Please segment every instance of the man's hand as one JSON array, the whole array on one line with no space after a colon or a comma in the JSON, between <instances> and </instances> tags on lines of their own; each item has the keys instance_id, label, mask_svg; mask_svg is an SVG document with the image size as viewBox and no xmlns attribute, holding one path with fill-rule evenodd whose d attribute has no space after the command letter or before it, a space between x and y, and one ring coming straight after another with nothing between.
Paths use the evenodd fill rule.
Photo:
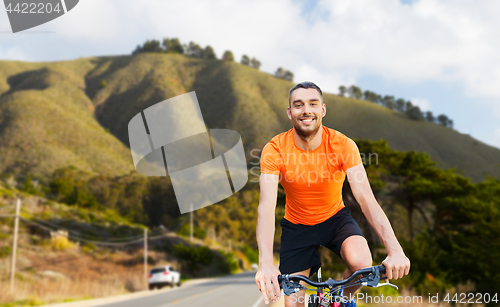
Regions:
<instances>
[{"instance_id":1,"label":"man's hand","mask_svg":"<svg viewBox=\"0 0 500 307\"><path fill-rule=\"evenodd\" d=\"M255 281L259 290L261 291L264 298L265 304L269 304L269 297L273 302L273 303L280 299L281 293L279 284L277 278L278 275L281 275L280 271L272 264L263 264L265 265L260 265L255 277Z\"/></svg>"},{"instance_id":2,"label":"man's hand","mask_svg":"<svg viewBox=\"0 0 500 307\"><path fill-rule=\"evenodd\" d=\"M394 254L387 257L382 263L386 268L386 274L387 280L392 279L396 279L401 278L409 273L410 267L410 262L403 252L399 252Z\"/></svg>"}]
</instances>

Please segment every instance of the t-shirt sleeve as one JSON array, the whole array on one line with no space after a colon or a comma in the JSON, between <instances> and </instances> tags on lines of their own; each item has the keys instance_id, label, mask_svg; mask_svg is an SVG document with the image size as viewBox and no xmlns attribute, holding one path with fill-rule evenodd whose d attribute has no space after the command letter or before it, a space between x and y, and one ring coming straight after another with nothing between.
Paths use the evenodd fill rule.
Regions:
<instances>
[{"instance_id":1,"label":"t-shirt sleeve","mask_svg":"<svg viewBox=\"0 0 500 307\"><path fill-rule=\"evenodd\" d=\"M281 164L282 166L282 159L281 155L274 144L269 143L264 146L261 154L260 165L260 172L267 174L279 175Z\"/></svg>"},{"instance_id":2,"label":"t-shirt sleeve","mask_svg":"<svg viewBox=\"0 0 500 307\"><path fill-rule=\"evenodd\" d=\"M343 150L341 152L342 168L344 172L350 168L361 164L363 163L360 155L359 150L356 144L352 139L348 138L347 137L347 141L345 142Z\"/></svg>"}]
</instances>

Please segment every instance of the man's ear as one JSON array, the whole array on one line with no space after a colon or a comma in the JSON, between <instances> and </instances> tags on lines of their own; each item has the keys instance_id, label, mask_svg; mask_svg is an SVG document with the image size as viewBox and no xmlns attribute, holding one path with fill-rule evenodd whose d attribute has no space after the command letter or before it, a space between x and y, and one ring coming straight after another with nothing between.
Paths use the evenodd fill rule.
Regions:
<instances>
[{"instance_id":1,"label":"man's ear","mask_svg":"<svg viewBox=\"0 0 500 307\"><path fill-rule=\"evenodd\" d=\"M322 116L323 118L326 114L326 104L323 103L322 108Z\"/></svg>"},{"instance_id":2,"label":"man's ear","mask_svg":"<svg viewBox=\"0 0 500 307\"><path fill-rule=\"evenodd\" d=\"M291 112L291 110L289 106L287 109L287 115L290 120L292 119Z\"/></svg>"}]
</instances>

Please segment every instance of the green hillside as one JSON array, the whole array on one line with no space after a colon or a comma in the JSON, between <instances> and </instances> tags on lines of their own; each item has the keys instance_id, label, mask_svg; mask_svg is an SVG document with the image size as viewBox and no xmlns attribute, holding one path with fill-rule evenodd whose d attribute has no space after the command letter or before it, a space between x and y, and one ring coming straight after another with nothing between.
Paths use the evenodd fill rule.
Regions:
<instances>
[{"instance_id":1,"label":"green hillside","mask_svg":"<svg viewBox=\"0 0 500 307\"><path fill-rule=\"evenodd\" d=\"M93 104L85 92L85 77L93 66L91 59L64 62L42 63L0 62L0 170L4 176L10 174L23 177L28 173L43 179L50 175L55 169L71 165L83 170L113 175L119 175L133 170L130 154L127 148L108 132L95 120Z\"/></svg>"},{"instance_id":2,"label":"green hillside","mask_svg":"<svg viewBox=\"0 0 500 307\"><path fill-rule=\"evenodd\" d=\"M247 155L253 149L260 149L273 136L292 127L285 113L288 89L294 84L241 64L216 60L202 60L175 54L142 53L134 56L101 57L50 63L29 63L0 60L0 169L3 173L21 175L29 172L43 177L61 166L73 165L86 171L116 175L128 173L133 169L128 143L127 128L129 120L140 111L165 99L196 90L206 125L210 128L231 128L241 133ZM340 131L353 138L372 140L386 139L395 150L427 152L443 168L456 168L475 180L483 179L487 173L500 178L500 150L451 129L424 121L414 121L402 114L368 102L326 94L327 114L324 120L325 125Z\"/></svg>"}]
</instances>

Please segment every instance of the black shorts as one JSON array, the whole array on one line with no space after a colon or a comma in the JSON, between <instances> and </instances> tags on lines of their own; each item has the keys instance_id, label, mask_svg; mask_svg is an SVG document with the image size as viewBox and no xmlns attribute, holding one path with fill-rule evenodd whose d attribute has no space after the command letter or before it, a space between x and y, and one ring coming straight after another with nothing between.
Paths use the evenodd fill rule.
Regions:
<instances>
[{"instance_id":1,"label":"black shorts","mask_svg":"<svg viewBox=\"0 0 500 307\"><path fill-rule=\"evenodd\" d=\"M334 215L322 223L315 225L294 224L283 218L280 223L282 230L280 256L280 264L279 269L282 274L289 274L299 272L311 268L310 276L314 274L321 265L320 256L318 250L321 245L326 247L335 253L340 257L340 251L343 241L349 237L355 235L363 236L361 229L351 215L351 211L349 207L345 207Z\"/></svg>"}]
</instances>

